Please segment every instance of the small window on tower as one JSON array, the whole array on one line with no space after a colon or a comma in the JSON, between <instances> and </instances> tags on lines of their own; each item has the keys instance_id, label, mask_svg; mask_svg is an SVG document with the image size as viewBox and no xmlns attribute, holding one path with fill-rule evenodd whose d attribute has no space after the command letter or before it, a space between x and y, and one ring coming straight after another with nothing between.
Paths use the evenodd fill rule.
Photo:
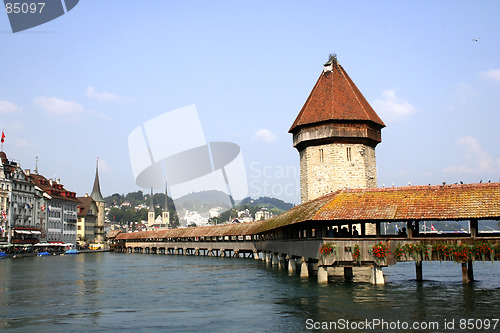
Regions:
<instances>
[{"instance_id":1,"label":"small window on tower","mask_svg":"<svg viewBox=\"0 0 500 333\"><path fill-rule=\"evenodd\" d=\"M319 149L319 160L320 162L324 162L324 154L323 149Z\"/></svg>"},{"instance_id":2,"label":"small window on tower","mask_svg":"<svg viewBox=\"0 0 500 333\"><path fill-rule=\"evenodd\" d=\"M346 153L347 161L351 161L352 160L351 151L351 147L347 147L346 149Z\"/></svg>"}]
</instances>

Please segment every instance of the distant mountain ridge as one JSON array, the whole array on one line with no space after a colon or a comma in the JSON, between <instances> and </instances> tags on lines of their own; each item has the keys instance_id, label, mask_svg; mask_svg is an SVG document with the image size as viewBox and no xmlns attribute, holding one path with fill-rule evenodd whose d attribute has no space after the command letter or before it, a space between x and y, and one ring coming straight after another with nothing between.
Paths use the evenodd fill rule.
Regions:
<instances>
[{"instance_id":1,"label":"distant mountain ridge","mask_svg":"<svg viewBox=\"0 0 500 333\"><path fill-rule=\"evenodd\" d=\"M179 212L182 210L196 211L202 214L208 213L211 208L220 207L223 209L223 220L237 214L237 211L248 209L251 215L254 216L255 212L263 208L267 209L275 216L280 214L294 207L294 204L285 202L279 199L270 197L261 197L254 199L247 197L236 203L233 207L227 194L221 191L213 190L205 191L191 193L174 200L169 197L169 210L173 215L175 203L175 211ZM144 194L141 190L123 195L116 193L111 196L104 198L109 208L115 205L119 206L125 202L129 202L132 206L129 210L133 211L133 207L142 204L148 207L150 202L150 194ZM165 201L165 193L157 193L153 195L156 208L156 215L160 214ZM143 208L141 215L147 216L147 208ZM139 218L127 217L126 220L135 220ZM118 217L116 210L113 215Z\"/></svg>"},{"instance_id":2,"label":"distant mountain ridge","mask_svg":"<svg viewBox=\"0 0 500 333\"><path fill-rule=\"evenodd\" d=\"M294 204L285 202L282 200L276 198L268 197L261 197L257 199L253 199L249 197L247 197L240 202L239 205L244 205L261 206L265 207L272 206L278 208L279 210L286 211L294 207Z\"/></svg>"},{"instance_id":3,"label":"distant mountain ridge","mask_svg":"<svg viewBox=\"0 0 500 333\"><path fill-rule=\"evenodd\" d=\"M232 206L228 195L222 191L212 190L207 191L195 192L183 196L179 198L174 200L177 210L186 209L192 211L197 211L201 213L205 213L212 208L217 207L221 207L225 209L230 209Z\"/></svg>"}]
</instances>

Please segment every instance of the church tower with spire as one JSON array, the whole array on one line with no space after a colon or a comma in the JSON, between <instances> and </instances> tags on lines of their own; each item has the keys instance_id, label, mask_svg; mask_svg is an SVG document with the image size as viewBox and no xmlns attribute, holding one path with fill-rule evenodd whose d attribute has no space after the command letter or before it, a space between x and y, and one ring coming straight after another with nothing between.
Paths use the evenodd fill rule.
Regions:
<instances>
[{"instance_id":1,"label":"church tower with spire","mask_svg":"<svg viewBox=\"0 0 500 333\"><path fill-rule=\"evenodd\" d=\"M162 222L167 228L170 227L170 216L168 208L168 186L166 185L165 195L165 199L163 208L162 213Z\"/></svg>"},{"instance_id":2,"label":"church tower with spire","mask_svg":"<svg viewBox=\"0 0 500 333\"><path fill-rule=\"evenodd\" d=\"M155 223L155 210L153 198L153 190L151 187L150 203L148 213L148 229L153 227L153 226Z\"/></svg>"},{"instance_id":3,"label":"church tower with spire","mask_svg":"<svg viewBox=\"0 0 500 333\"><path fill-rule=\"evenodd\" d=\"M96 236L96 243L100 243L104 242L105 236L104 226L105 214L105 202L100 189L99 177L98 170L99 162L97 159L96 167L96 171L94 184L92 193L91 197L96 203L98 211L97 214L95 234Z\"/></svg>"},{"instance_id":4,"label":"church tower with spire","mask_svg":"<svg viewBox=\"0 0 500 333\"><path fill-rule=\"evenodd\" d=\"M289 131L293 136L293 145L299 151L300 159L300 177L301 201L305 202L340 189L349 188L364 188L377 187L377 178L375 154L375 146L381 142L381 130L385 125L338 62L335 55L331 55L314 87Z\"/></svg>"}]
</instances>

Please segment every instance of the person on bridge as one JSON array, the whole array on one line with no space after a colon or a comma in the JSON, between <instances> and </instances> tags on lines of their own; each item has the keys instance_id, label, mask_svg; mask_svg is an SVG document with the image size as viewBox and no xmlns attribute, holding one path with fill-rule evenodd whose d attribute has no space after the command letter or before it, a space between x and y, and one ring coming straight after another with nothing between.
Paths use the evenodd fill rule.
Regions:
<instances>
[{"instance_id":1,"label":"person on bridge","mask_svg":"<svg viewBox=\"0 0 500 333\"><path fill-rule=\"evenodd\" d=\"M359 237L359 233L356 227L357 226L353 226L352 236L355 237Z\"/></svg>"}]
</instances>

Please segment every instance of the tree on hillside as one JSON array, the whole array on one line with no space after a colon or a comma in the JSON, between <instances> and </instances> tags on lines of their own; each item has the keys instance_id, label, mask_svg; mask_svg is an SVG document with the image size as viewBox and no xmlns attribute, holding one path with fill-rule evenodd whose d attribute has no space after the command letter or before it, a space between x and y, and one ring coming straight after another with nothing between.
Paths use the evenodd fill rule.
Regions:
<instances>
[{"instance_id":1,"label":"tree on hillside","mask_svg":"<svg viewBox=\"0 0 500 333\"><path fill-rule=\"evenodd\" d=\"M105 198L104 198L106 206L110 207L115 205L119 205L123 203L123 196L117 193L116 193L112 195Z\"/></svg>"},{"instance_id":2,"label":"tree on hillside","mask_svg":"<svg viewBox=\"0 0 500 333\"><path fill-rule=\"evenodd\" d=\"M143 191L142 191L138 190L140 191L128 193L125 197L125 201L128 201L133 206L135 206L139 204L144 202L144 195Z\"/></svg>"},{"instance_id":3,"label":"tree on hillside","mask_svg":"<svg viewBox=\"0 0 500 333\"><path fill-rule=\"evenodd\" d=\"M133 207L124 207L119 208L115 207L110 208L108 215L108 219L116 223L123 224L127 224L131 222L138 222L142 220L147 220L147 213L148 213L147 209L141 209L136 211Z\"/></svg>"}]
</instances>

